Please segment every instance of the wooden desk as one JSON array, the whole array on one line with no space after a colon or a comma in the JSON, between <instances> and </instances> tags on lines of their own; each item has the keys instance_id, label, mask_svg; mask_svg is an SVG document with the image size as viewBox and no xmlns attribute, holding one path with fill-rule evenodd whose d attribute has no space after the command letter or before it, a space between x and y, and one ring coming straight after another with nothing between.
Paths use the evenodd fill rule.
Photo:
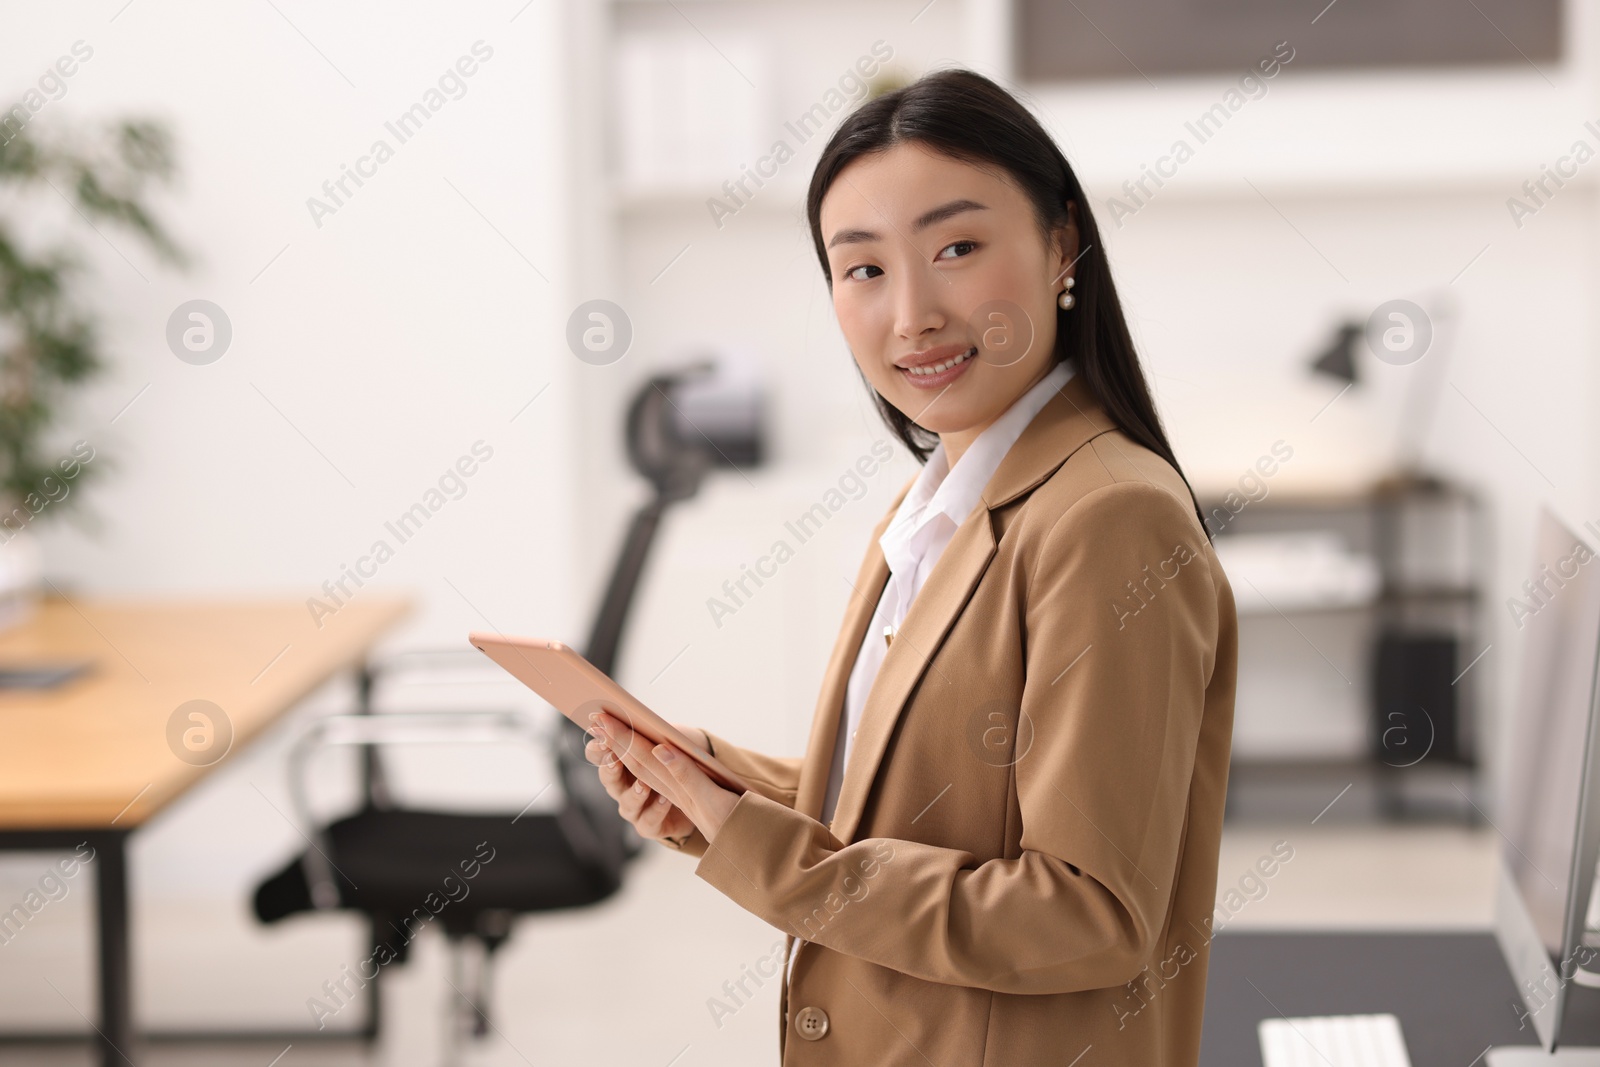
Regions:
<instances>
[{"instance_id":1,"label":"wooden desk","mask_svg":"<svg viewBox=\"0 0 1600 1067\"><path fill-rule=\"evenodd\" d=\"M130 1009L125 838L341 669L358 668L381 635L411 611L411 601L366 594L321 620L320 628L301 600L123 600L74 596L46 598L34 619L0 634L0 667L45 660L92 659L91 672L50 691L0 691L0 849L71 849L86 841L96 850L100 1015L97 1040L102 1064L123 1064L133 1036ZM184 747L181 731L194 725L185 713L174 726L174 711L193 700L209 701L222 711L212 728L232 730L227 748Z\"/></svg>"}]
</instances>

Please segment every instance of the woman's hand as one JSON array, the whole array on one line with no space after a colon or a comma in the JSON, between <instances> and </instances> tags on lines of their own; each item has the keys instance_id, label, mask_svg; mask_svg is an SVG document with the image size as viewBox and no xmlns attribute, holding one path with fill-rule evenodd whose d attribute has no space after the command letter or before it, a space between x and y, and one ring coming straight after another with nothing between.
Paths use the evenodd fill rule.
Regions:
<instances>
[{"instance_id":1,"label":"woman's hand","mask_svg":"<svg viewBox=\"0 0 1600 1067\"><path fill-rule=\"evenodd\" d=\"M585 758L598 767L599 778L607 792L618 804L620 813L643 838L659 840L670 839L679 842L693 832L695 826L688 816L665 795L657 793L632 773L606 742L604 731L591 726L592 739L585 745ZM704 735L694 727L679 727L704 748Z\"/></svg>"},{"instance_id":2,"label":"woman's hand","mask_svg":"<svg viewBox=\"0 0 1600 1067\"><path fill-rule=\"evenodd\" d=\"M702 772L694 760L667 743L652 747L616 717L599 711L590 717L595 740L586 745L586 758L600 766L600 775L609 794L618 801L620 812L643 836L654 838L680 838L698 827L709 843L741 795L722 787ZM671 796L653 791L641 778L641 771L664 784ZM704 731L679 726L704 749L708 747Z\"/></svg>"}]
</instances>

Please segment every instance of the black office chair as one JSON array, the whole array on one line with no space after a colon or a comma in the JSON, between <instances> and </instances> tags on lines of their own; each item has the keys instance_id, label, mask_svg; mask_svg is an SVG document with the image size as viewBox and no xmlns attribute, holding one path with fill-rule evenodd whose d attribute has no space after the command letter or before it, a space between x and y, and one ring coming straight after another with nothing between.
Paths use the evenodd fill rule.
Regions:
<instances>
[{"instance_id":1,"label":"black office chair","mask_svg":"<svg viewBox=\"0 0 1600 1067\"><path fill-rule=\"evenodd\" d=\"M588 733L553 711L554 736L543 736L528 715L514 712L389 712L372 706L375 687L414 669L469 663L497 673L500 669L474 648L405 652L362 669L356 714L320 718L297 740L290 757L291 798L312 846L259 886L253 900L258 920L268 924L310 910L347 909L368 916L372 955L355 969L363 985L346 978L340 995L366 994L368 1040L380 1032L380 983L385 967L404 962L416 932L437 922L451 941L458 1011L451 1023L447 1059L455 1059L462 1034L486 1035L493 954L508 939L515 915L594 905L620 889L626 863L644 844L620 814L582 753ZM762 460L760 397L685 388L710 370L709 362L648 379L629 406L627 443L630 461L656 493L633 517L586 646L586 659L613 674L625 623L656 530L668 505L693 497L709 468L758 466ZM387 745L464 743L549 745L563 796L555 811L487 814L432 811L397 806L379 751ZM320 749L351 745L360 752L362 797L359 809L320 828L310 806L306 777L309 761ZM462 962L476 949L476 966L468 973Z\"/></svg>"},{"instance_id":2,"label":"black office chair","mask_svg":"<svg viewBox=\"0 0 1600 1067\"><path fill-rule=\"evenodd\" d=\"M312 846L259 886L253 903L258 920L269 924L303 911L335 908L358 911L369 917L371 953L353 970L362 982L340 975L346 998L364 986L369 1014L366 1037L377 1036L380 981L387 966L405 963L412 939L436 924L450 941L460 1015L451 1020L452 1043L463 1029L482 1037L489 1030L489 980L494 952L508 939L515 915L592 905L608 898L621 886L624 864L642 843L618 814L591 767L562 731L553 742L539 733L532 718L521 712L398 712L330 716L317 720L296 742L290 754L291 801ZM553 748L562 799L556 810L488 813L421 810L392 805L378 751L390 745L519 744ZM368 787L359 810L319 828L310 808L308 770L316 753L340 745L360 748L363 760L373 757ZM477 966L467 972L462 963L476 949Z\"/></svg>"}]
</instances>

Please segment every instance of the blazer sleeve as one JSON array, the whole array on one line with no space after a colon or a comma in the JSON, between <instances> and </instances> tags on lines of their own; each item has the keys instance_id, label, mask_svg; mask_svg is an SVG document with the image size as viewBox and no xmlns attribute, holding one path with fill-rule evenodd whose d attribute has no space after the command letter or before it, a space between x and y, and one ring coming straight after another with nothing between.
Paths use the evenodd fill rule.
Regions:
<instances>
[{"instance_id":1,"label":"blazer sleeve","mask_svg":"<svg viewBox=\"0 0 1600 1067\"><path fill-rule=\"evenodd\" d=\"M733 771L750 784L753 790L777 803L793 809L797 795L801 761L800 757L776 757L734 745L709 731L704 731L708 741L709 751ZM677 843L667 840L659 841L664 847L698 857L704 854L708 842L697 827L690 835Z\"/></svg>"},{"instance_id":2,"label":"blazer sleeve","mask_svg":"<svg viewBox=\"0 0 1600 1067\"><path fill-rule=\"evenodd\" d=\"M1033 742L1013 767L1022 823L1019 855L980 862L967 851L908 840L873 837L842 844L822 823L757 793L743 793L701 858L695 873L741 906L792 935L925 980L1020 994L1048 994L1125 984L1148 962L1167 919L1186 829L1187 798L1219 632L1220 605L1203 538L1187 501L1147 482L1117 482L1089 492L1056 518L1031 567L1023 603L1026 673L1020 711L1033 723ZM838 898L852 901L821 925L801 921Z\"/></svg>"}]
</instances>

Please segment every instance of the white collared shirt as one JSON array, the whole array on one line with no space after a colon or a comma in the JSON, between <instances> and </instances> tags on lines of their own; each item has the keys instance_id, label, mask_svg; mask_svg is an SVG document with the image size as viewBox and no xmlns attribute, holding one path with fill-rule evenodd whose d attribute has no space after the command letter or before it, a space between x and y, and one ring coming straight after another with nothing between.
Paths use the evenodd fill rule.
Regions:
<instances>
[{"instance_id":1,"label":"white collared shirt","mask_svg":"<svg viewBox=\"0 0 1600 1067\"><path fill-rule=\"evenodd\" d=\"M976 437L950 469L942 440L934 449L879 540L891 573L872 619L869 623L847 684L846 713L841 722L842 745L836 740L835 753L822 811L823 823L832 820L843 775L867 698L888 649L883 635L886 624L897 633L914 599L959 526L980 503L981 493L1014 443L1042 407L1065 385L1075 371L1069 359L1058 363Z\"/></svg>"}]
</instances>

